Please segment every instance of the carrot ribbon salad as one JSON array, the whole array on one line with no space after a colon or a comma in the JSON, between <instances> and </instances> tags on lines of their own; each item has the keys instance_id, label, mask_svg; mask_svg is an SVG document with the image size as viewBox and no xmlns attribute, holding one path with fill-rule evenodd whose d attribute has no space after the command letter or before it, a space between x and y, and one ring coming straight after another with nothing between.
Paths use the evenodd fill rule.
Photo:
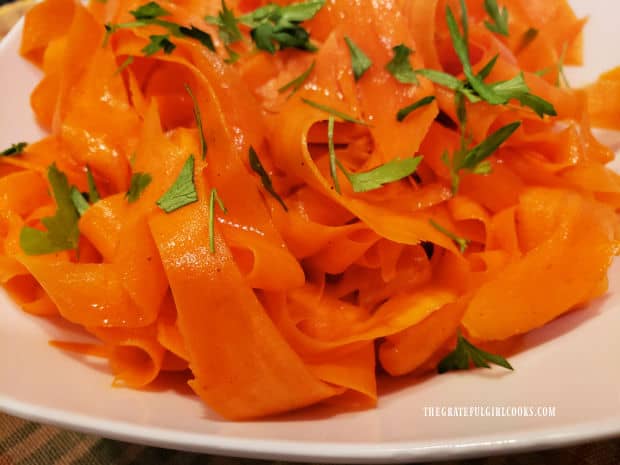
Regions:
<instances>
[{"instance_id":1,"label":"carrot ribbon salad","mask_svg":"<svg viewBox=\"0 0 620 465\"><path fill-rule=\"evenodd\" d=\"M570 88L563 66L580 64L583 21L575 16L565 0L316 0L270 3L260 0L94 1L86 7L74 0L45 0L26 16L20 53L43 70L43 77L31 95L32 110L49 135L39 142L13 144L0 157L1 281L8 292L28 314L62 317L94 336L99 344L53 341L62 349L108 358L117 384L141 389L167 371L185 372L190 386L210 408L229 420L262 417L326 401L371 406L377 402L377 370L393 375L497 366L513 369L507 358L519 336L606 292L608 267L620 244L620 177L605 166L615 155L592 136L591 126L620 129L620 72L612 70L586 89Z\"/></svg>"}]
</instances>

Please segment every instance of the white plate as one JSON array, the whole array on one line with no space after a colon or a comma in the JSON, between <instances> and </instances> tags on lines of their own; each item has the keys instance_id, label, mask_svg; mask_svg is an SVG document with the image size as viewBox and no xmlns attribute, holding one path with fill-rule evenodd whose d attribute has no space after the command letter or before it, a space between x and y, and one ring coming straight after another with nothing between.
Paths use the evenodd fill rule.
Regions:
<instances>
[{"instance_id":1,"label":"white plate","mask_svg":"<svg viewBox=\"0 0 620 465\"><path fill-rule=\"evenodd\" d=\"M583 311L573 313L528 336L529 349L510 359L517 371L485 370L431 377L424 380L394 380L384 387L377 410L336 414L325 407L269 421L234 423L220 420L188 393L164 389L142 392L110 387L111 377L105 365L68 355L47 346L47 339L71 335L71 330L21 313L4 294L0 294L0 410L23 417L117 439L165 447L245 457L338 462L405 462L469 457L561 446L620 434L620 337L620 267L617 262L610 272L611 286L609 294ZM0 46L0 148L21 140L35 140L43 134L33 121L28 102L30 92L40 74L16 55L22 27L18 25ZM620 63L620 51L609 44L618 42L617 20L620 4L614 0L581 0L573 2L579 14L592 14L586 36L586 69L570 73L573 84L585 83L604 70ZM507 406L553 406L557 412L555 417L424 417L423 406L470 406L474 405Z\"/></svg>"}]
</instances>

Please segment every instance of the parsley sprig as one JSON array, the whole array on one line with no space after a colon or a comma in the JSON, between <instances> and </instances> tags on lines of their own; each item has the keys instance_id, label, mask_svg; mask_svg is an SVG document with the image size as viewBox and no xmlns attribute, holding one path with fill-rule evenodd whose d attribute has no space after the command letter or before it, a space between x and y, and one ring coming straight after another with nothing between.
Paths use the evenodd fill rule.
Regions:
<instances>
[{"instance_id":1,"label":"parsley sprig","mask_svg":"<svg viewBox=\"0 0 620 465\"><path fill-rule=\"evenodd\" d=\"M184 206L197 201L198 197L195 186L194 179L194 164L195 162L194 155L190 155L182 167L175 181L169 189L156 202L161 209L167 213L170 213Z\"/></svg>"},{"instance_id":2,"label":"parsley sprig","mask_svg":"<svg viewBox=\"0 0 620 465\"><path fill-rule=\"evenodd\" d=\"M355 44L351 38L345 36L344 39L350 52L352 68L355 80L358 81L367 70L372 66L372 62L370 58Z\"/></svg>"},{"instance_id":3,"label":"parsley sprig","mask_svg":"<svg viewBox=\"0 0 620 465\"><path fill-rule=\"evenodd\" d=\"M450 7L446 7L446 18L454 50L461 63L465 77L463 81L450 74L441 71L428 69L419 69L414 72L440 85L462 94L472 103L483 101L493 105L504 105L513 99L519 101L522 106L529 107L541 117L545 115L556 116L557 114L552 104L531 93L522 73L509 80L488 84L483 81L490 73L497 60L497 55L484 66L479 73L474 74L469 55L467 7L464 0L461 0L462 17L460 28Z\"/></svg>"},{"instance_id":4,"label":"parsley sprig","mask_svg":"<svg viewBox=\"0 0 620 465\"><path fill-rule=\"evenodd\" d=\"M215 253L215 204L217 203L221 211L226 215L228 211L223 202L219 196L216 189L214 188L210 192L209 209L209 245L211 253Z\"/></svg>"},{"instance_id":5,"label":"parsley sprig","mask_svg":"<svg viewBox=\"0 0 620 465\"><path fill-rule=\"evenodd\" d=\"M120 29L132 29L154 25L159 26L167 30L169 34L157 34L149 36L149 42L142 51L148 56L152 55L161 50L167 54L172 53L176 46L170 39L170 35L178 37L196 40L211 51L216 51L211 36L206 32L194 26L187 27L168 21L161 19L170 15L170 12L161 7L158 3L152 1L139 7L135 10L129 11L135 20L130 22L113 24L109 23L105 24L106 33L104 37L103 46L107 46L110 36Z\"/></svg>"},{"instance_id":6,"label":"parsley sprig","mask_svg":"<svg viewBox=\"0 0 620 465\"><path fill-rule=\"evenodd\" d=\"M437 367L437 371L441 374L449 371L458 370L468 370L472 364L476 367L490 368L490 364L494 364L505 368L509 370L513 370L511 364L502 356L490 353L478 348L465 338L459 331L457 335L457 344L454 350L440 361Z\"/></svg>"},{"instance_id":7,"label":"parsley sprig","mask_svg":"<svg viewBox=\"0 0 620 465\"><path fill-rule=\"evenodd\" d=\"M241 24L250 28L250 35L257 48L271 53L288 48L294 48L306 51L317 51L316 47L310 40L310 34L300 23L312 19L325 4L325 0L308 0L303 2L282 6L275 4L268 4L249 13L236 17L222 2L222 9L218 15L205 18L207 22L218 26L220 36L227 45L241 40L242 38L238 25Z\"/></svg>"},{"instance_id":8,"label":"parsley sprig","mask_svg":"<svg viewBox=\"0 0 620 465\"><path fill-rule=\"evenodd\" d=\"M25 142L20 142L18 143L12 144L10 147L0 152L0 156L13 156L22 154L24 150L27 146L28 144Z\"/></svg>"},{"instance_id":9,"label":"parsley sprig","mask_svg":"<svg viewBox=\"0 0 620 465\"><path fill-rule=\"evenodd\" d=\"M444 227L430 218L429 222L432 227L449 238L458 246L461 253L465 252L470 242L468 239L459 236L453 232Z\"/></svg>"},{"instance_id":10,"label":"parsley sprig","mask_svg":"<svg viewBox=\"0 0 620 465\"><path fill-rule=\"evenodd\" d=\"M395 79L404 84L418 84L418 80L414 71L410 64L409 57L412 52L410 48L403 44L393 47L394 57L387 63L385 67L388 72L393 75Z\"/></svg>"},{"instance_id":11,"label":"parsley sprig","mask_svg":"<svg viewBox=\"0 0 620 465\"><path fill-rule=\"evenodd\" d=\"M54 216L42 218L41 222L46 229L44 231L27 226L23 227L20 233L20 246L27 255L39 255L74 249L78 247L79 232L78 225L79 215L72 198L72 189L65 174L58 169L53 163L48 169L48 178L57 207Z\"/></svg>"},{"instance_id":12,"label":"parsley sprig","mask_svg":"<svg viewBox=\"0 0 620 465\"><path fill-rule=\"evenodd\" d=\"M493 133L486 139L472 148L467 148L464 132L462 133L461 140L461 146L453 155L451 160L446 151L442 156L442 160L449 167L452 183L452 190L455 195L458 192L460 181L459 171L466 170L476 174L489 174L491 171L491 165L488 159L520 126L521 122L514 122L504 126Z\"/></svg>"},{"instance_id":13,"label":"parsley sprig","mask_svg":"<svg viewBox=\"0 0 620 465\"><path fill-rule=\"evenodd\" d=\"M258 174L264 187L280 204L285 211L288 211L288 208L279 194L277 193L267 172L264 168L254 148L250 145L249 152L249 163L252 170Z\"/></svg>"},{"instance_id":14,"label":"parsley sprig","mask_svg":"<svg viewBox=\"0 0 620 465\"><path fill-rule=\"evenodd\" d=\"M485 21L485 26L491 31L505 36L509 36L508 22L509 18L509 14L506 7L500 10L497 4L496 0L485 0L484 5L485 9L492 21L493 22Z\"/></svg>"}]
</instances>

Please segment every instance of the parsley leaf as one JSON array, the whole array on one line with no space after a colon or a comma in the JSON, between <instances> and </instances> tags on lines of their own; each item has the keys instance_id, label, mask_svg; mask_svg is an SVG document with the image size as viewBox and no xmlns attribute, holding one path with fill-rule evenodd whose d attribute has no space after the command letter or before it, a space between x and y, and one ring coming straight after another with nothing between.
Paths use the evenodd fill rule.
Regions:
<instances>
[{"instance_id":1,"label":"parsley leaf","mask_svg":"<svg viewBox=\"0 0 620 465\"><path fill-rule=\"evenodd\" d=\"M156 203L163 210L168 214L182 207L197 201L198 198L194 182L194 155L190 155L184 164L177 178L171 187L160 198Z\"/></svg>"},{"instance_id":2,"label":"parsley leaf","mask_svg":"<svg viewBox=\"0 0 620 465\"><path fill-rule=\"evenodd\" d=\"M334 116L343 120L344 121L362 125L367 126L369 125L363 121L354 118L340 111L330 107L313 101L305 98L301 98L303 102L312 107Z\"/></svg>"},{"instance_id":3,"label":"parsley leaf","mask_svg":"<svg viewBox=\"0 0 620 465\"><path fill-rule=\"evenodd\" d=\"M221 199L217 193L217 191L214 187L211 191L209 205L209 244L211 253L215 253L215 239L214 235L215 217L215 204L216 202L224 214L226 214L227 210Z\"/></svg>"},{"instance_id":4,"label":"parsley leaf","mask_svg":"<svg viewBox=\"0 0 620 465\"><path fill-rule=\"evenodd\" d=\"M519 102L524 106L528 107L535 111L538 116L542 118L544 115L557 116L557 113L553 105L549 102L529 92L525 94L518 97Z\"/></svg>"},{"instance_id":5,"label":"parsley leaf","mask_svg":"<svg viewBox=\"0 0 620 465\"><path fill-rule=\"evenodd\" d=\"M219 12L217 17L211 16L207 16L205 19L208 23L213 24L218 26L218 33L223 42L227 45L241 40L242 36L237 24L237 20L234 15L233 11L228 8L224 0L221 3L222 8Z\"/></svg>"},{"instance_id":6,"label":"parsley leaf","mask_svg":"<svg viewBox=\"0 0 620 465\"><path fill-rule=\"evenodd\" d=\"M10 148L3 150L5 151L0 152L0 156L11 156L18 155L22 154L24 150L27 146L28 144L25 142L21 142L13 144L9 147Z\"/></svg>"},{"instance_id":7,"label":"parsley leaf","mask_svg":"<svg viewBox=\"0 0 620 465\"><path fill-rule=\"evenodd\" d=\"M150 56L156 53L161 50L166 54L171 54L177 46L169 40L169 35L149 35L150 42L141 50L146 56Z\"/></svg>"},{"instance_id":8,"label":"parsley leaf","mask_svg":"<svg viewBox=\"0 0 620 465\"><path fill-rule=\"evenodd\" d=\"M335 151L334 140L334 131L335 121L334 116L330 115L328 119L328 149L330 165L330 174L332 178L334 183L334 187L337 193L341 194L340 184L337 175L337 160Z\"/></svg>"},{"instance_id":9,"label":"parsley leaf","mask_svg":"<svg viewBox=\"0 0 620 465\"><path fill-rule=\"evenodd\" d=\"M73 185L71 188L71 199L74 206L80 218L84 213L89 207L88 203L81 192Z\"/></svg>"},{"instance_id":10,"label":"parsley leaf","mask_svg":"<svg viewBox=\"0 0 620 465\"><path fill-rule=\"evenodd\" d=\"M476 367L490 368L490 363L512 370L514 369L509 362L503 357L499 355L489 353L478 348L466 339L458 331L456 348L449 354L440 361L437 367L437 371L441 374L453 370L465 370L469 369L472 363Z\"/></svg>"},{"instance_id":11,"label":"parsley leaf","mask_svg":"<svg viewBox=\"0 0 620 465\"><path fill-rule=\"evenodd\" d=\"M152 177L147 173L137 172L132 175L130 182L130 186L125 196L130 204L138 200L143 191L144 191L152 181Z\"/></svg>"},{"instance_id":12,"label":"parsley leaf","mask_svg":"<svg viewBox=\"0 0 620 465\"><path fill-rule=\"evenodd\" d=\"M114 73L114 77L115 76L121 73L129 66L134 62L134 57L130 54L119 66Z\"/></svg>"},{"instance_id":13,"label":"parsley leaf","mask_svg":"<svg viewBox=\"0 0 620 465\"><path fill-rule=\"evenodd\" d=\"M87 171L88 195L90 203L97 203L100 199L100 195L97 189L93 175L89 167L87 166Z\"/></svg>"},{"instance_id":14,"label":"parsley leaf","mask_svg":"<svg viewBox=\"0 0 620 465\"><path fill-rule=\"evenodd\" d=\"M530 27L523 33L520 42L515 51L515 55L518 55L524 50L537 38L539 34L539 30L534 28Z\"/></svg>"},{"instance_id":15,"label":"parsley leaf","mask_svg":"<svg viewBox=\"0 0 620 465\"><path fill-rule=\"evenodd\" d=\"M366 172L350 173L344 169L341 163L337 163L351 184L354 192L358 193L370 191L382 187L386 184L401 180L415 172L423 157L419 156L403 159L395 159Z\"/></svg>"},{"instance_id":16,"label":"parsley leaf","mask_svg":"<svg viewBox=\"0 0 620 465\"><path fill-rule=\"evenodd\" d=\"M485 26L491 31L505 36L509 36L508 21L509 16L507 8L505 7L500 11L498 6L496 0L485 0L484 5L485 9L489 16L493 21L493 23L485 21Z\"/></svg>"},{"instance_id":17,"label":"parsley leaf","mask_svg":"<svg viewBox=\"0 0 620 465\"><path fill-rule=\"evenodd\" d=\"M364 73L372 66L372 62L368 56L364 54L364 53L349 37L345 36L344 39L350 51L352 67L355 80L359 80Z\"/></svg>"},{"instance_id":18,"label":"parsley leaf","mask_svg":"<svg viewBox=\"0 0 620 465\"><path fill-rule=\"evenodd\" d=\"M282 6L275 4L269 4L237 18L238 22L251 28L250 34L257 48L272 53L287 48L295 48L307 51L315 51L316 47L310 42L310 33L299 24L313 18L324 5L326 0L308 0L304 2Z\"/></svg>"},{"instance_id":19,"label":"parsley leaf","mask_svg":"<svg viewBox=\"0 0 620 465\"><path fill-rule=\"evenodd\" d=\"M206 32L192 25L189 28L184 26L179 27L180 34L188 38L191 38L196 40L213 52L215 52L215 47L212 39L210 35Z\"/></svg>"},{"instance_id":20,"label":"parsley leaf","mask_svg":"<svg viewBox=\"0 0 620 465\"><path fill-rule=\"evenodd\" d=\"M289 89L293 89L289 97L296 93L306 80L312 72L315 66L316 62L314 60L308 69L307 69L297 77L278 89L278 92L281 93L288 91Z\"/></svg>"},{"instance_id":21,"label":"parsley leaf","mask_svg":"<svg viewBox=\"0 0 620 465\"><path fill-rule=\"evenodd\" d=\"M458 246L461 253L465 252L470 242L469 240L458 236L454 233L440 225L432 219L429 219L429 222L435 229L449 238Z\"/></svg>"},{"instance_id":22,"label":"parsley leaf","mask_svg":"<svg viewBox=\"0 0 620 465\"><path fill-rule=\"evenodd\" d=\"M451 161L446 152L442 155L442 160L449 168L452 180L452 190L455 195L458 190L459 184L459 171L463 169L467 170L475 174L488 174L491 170L491 165L486 159L492 155L501 145L507 139L520 127L521 122L513 122L497 130L481 143L470 149L466 149L464 145L464 136L462 135L461 143L462 147L454 153Z\"/></svg>"},{"instance_id":23,"label":"parsley leaf","mask_svg":"<svg viewBox=\"0 0 620 465\"><path fill-rule=\"evenodd\" d=\"M422 107L431 104L435 100L435 96L427 96L415 102L408 106L401 109L397 112L396 119L401 122L412 112Z\"/></svg>"},{"instance_id":24,"label":"parsley leaf","mask_svg":"<svg viewBox=\"0 0 620 465\"><path fill-rule=\"evenodd\" d=\"M212 51L216 51L210 35L204 31L193 26L187 27L161 19L163 17L170 15L170 13L155 2L152 1L130 12L134 17L136 21L114 24L104 24L106 33L103 42L103 47L107 46L111 35L120 29L129 29L154 25L162 27L168 30L170 34L176 37L183 37L193 39L199 42ZM142 51L148 56L162 50L168 54L174 50L175 46L169 39L169 35L151 35L150 42Z\"/></svg>"},{"instance_id":25,"label":"parsley leaf","mask_svg":"<svg viewBox=\"0 0 620 465\"><path fill-rule=\"evenodd\" d=\"M135 10L129 11L136 20L150 20L170 15L170 13L155 2L151 1L149 3L142 5Z\"/></svg>"},{"instance_id":26,"label":"parsley leaf","mask_svg":"<svg viewBox=\"0 0 620 465\"><path fill-rule=\"evenodd\" d=\"M566 56L568 48L568 43L564 42L559 58L557 66L558 72L558 76L556 82L556 87L560 87L562 81L565 86L571 88L566 75L564 68L564 63Z\"/></svg>"},{"instance_id":27,"label":"parsley leaf","mask_svg":"<svg viewBox=\"0 0 620 465\"><path fill-rule=\"evenodd\" d=\"M193 103L193 111L196 124L199 132L200 144L200 148L202 159L206 159L207 149L207 144L204 133L203 128L200 108L198 102L191 89L188 84L184 84L185 88L189 95Z\"/></svg>"},{"instance_id":28,"label":"parsley leaf","mask_svg":"<svg viewBox=\"0 0 620 465\"><path fill-rule=\"evenodd\" d=\"M401 44L394 47L393 46L394 56L390 62L385 67L387 71L395 77L399 82L407 84L418 84L416 74L412 68L409 59L412 50L403 44Z\"/></svg>"},{"instance_id":29,"label":"parsley leaf","mask_svg":"<svg viewBox=\"0 0 620 465\"><path fill-rule=\"evenodd\" d=\"M252 170L258 174L264 187L280 204L284 210L288 212L288 209L282 198L280 196L275 190L273 186L272 182L268 174L265 170L256 152L252 146L250 146L249 151L249 163Z\"/></svg>"},{"instance_id":30,"label":"parsley leaf","mask_svg":"<svg viewBox=\"0 0 620 465\"><path fill-rule=\"evenodd\" d=\"M41 220L47 231L43 231L27 226L20 231L20 246L27 255L39 255L77 248L79 236L78 221L78 213L72 201L71 190L66 175L57 169L56 165L52 164L48 170L48 179L52 189L57 208L55 215Z\"/></svg>"}]
</instances>

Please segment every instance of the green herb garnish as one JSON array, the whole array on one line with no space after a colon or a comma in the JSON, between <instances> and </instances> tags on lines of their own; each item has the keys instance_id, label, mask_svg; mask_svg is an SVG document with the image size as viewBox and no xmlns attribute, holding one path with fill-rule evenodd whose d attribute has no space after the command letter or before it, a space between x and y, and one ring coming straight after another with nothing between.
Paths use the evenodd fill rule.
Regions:
<instances>
[{"instance_id":1,"label":"green herb garnish","mask_svg":"<svg viewBox=\"0 0 620 465\"><path fill-rule=\"evenodd\" d=\"M115 76L121 73L129 66L134 62L134 57L130 54L119 66L114 73Z\"/></svg>"},{"instance_id":2,"label":"green herb garnish","mask_svg":"<svg viewBox=\"0 0 620 465\"><path fill-rule=\"evenodd\" d=\"M297 77L278 89L278 93L283 93L291 89L293 90L288 97L289 98L297 92L301 87L312 72L315 66L316 62L314 60L308 69L307 69Z\"/></svg>"},{"instance_id":3,"label":"green herb garnish","mask_svg":"<svg viewBox=\"0 0 620 465\"><path fill-rule=\"evenodd\" d=\"M308 105L312 107L320 110L326 113L334 116L344 121L367 126L369 125L365 122L352 117L331 107L321 104L305 98L300 99Z\"/></svg>"},{"instance_id":4,"label":"green herb garnish","mask_svg":"<svg viewBox=\"0 0 620 465\"><path fill-rule=\"evenodd\" d=\"M84 212L89 209L89 205L83 194L73 185L71 188L71 198L74 206L80 217L84 214Z\"/></svg>"},{"instance_id":5,"label":"green herb garnish","mask_svg":"<svg viewBox=\"0 0 620 465\"><path fill-rule=\"evenodd\" d=\"M148 56L153 54L160 50L167 54L172 53L176 46L169 38L169 35L196 40L211 51L216 51L211 37L209 34L194 26L187 27L161 19L171 14L157 3L152 1L130 12L135 20L130 22L113 24L108 23L104 25L106 33L104 37L103 46L107 46L110 36L120 29L130 29L148 26L152 25L156 25L168 30L169 34L151 35L149 44L146 45L142 51Z\"/></svg>"},{"instance_id":6,"label":"green herb garnish","mask_svg":"<svg viewBox=\"0 0 620 465\"><path fill-rule=\"evenodd\" d=\"M294 48L307 51L315 51L316 47L310 42L310 35L306 29L301 26L302 22L312 19L325 4L325 0L308 0L308 1L282 6L275 4L268 4L242 16L235 18L233 13L224 6L217 17L206 17L207 22L218 25L220 35L225 37L224 42L231 43L241 39L237 24L242 24L250 28L250 35L257 48L273 54L278 50L282 50L286 48Z\"/></svg>"},{"instance_id":7,"label":"green herb garnish","mask_svg":"<svg viewBox=\"0 0 620 465\"><path fill-rule=\"evenodd\" d=\"M516 55L520 54L524 50L537 38L539 34L539 30L531 27L524 32L522 36L519 44L515 52Z\"/></svg>"},{"instance_id":8,"label":"green herb garnish","mask_svg":"<svg viewBox=\"0 0 620 465\"><path fill-rule=\"evenodd\" d=\"M94 204L100 200L100 195L97 189L95 181L92 173L89 167L86 165L87 182L88 186L88 191L89 201Z\"/></svg>"},{"instance_id":9,"label":"green herb garnish","mask_svg":"<svg viewBox=\"0 0 620 465\"><path fill-rule=\"evenodd\" d=\"M196 124L198 129L200 141L200 151L202 159L206 159L207 149L207 144L203 128L200 108L198 102L191 89L188 84L184 84L185 88L189 95L192 101L193 105L193 112Z\"/></svg>"},{"instance_id":10,"label":"green herb garnish","mask_svg":"<svg viewBox=\"0 0 620 465\"><path fill-rule=\"evenodd\" d=\"M258 174L264 187L280 204L285 211L289 210L280 195L275 191L272 182L268 174L264 168L256 152L252 146L250 146L249 151L249 163L252 170Z\"/></svg>"},{"instance_id":11,"label":"green herb garnish","mask_svg":"<svg viewBox=\"0 0 620 465\"><path fill-rule=\"evenodd\" d=\"M353 191L357 193L366 192L380 188L387 184L398 181L407 177L414 173L423 158L422 155L404 159L395 159L366 172L351 173L347 171L339 161L337 161L339 167L343 172L351 184Z\"/></svg>"},{"instance_id":12,"label":"green herb garnish","mask_svg":"<svg viewBox=\"0 0 620 465\"><path fill-rule=\"evenodd\" d=\"M337 160L335 151L334 140L334 131L335 121L334 116L330 115L328 119L328 149L330 164L330 173L333 180L335 191L340 194L341 192L339 181L337 175Z\"/></svg>"},{"instance_id":13,"label":"green herb garnish","mask_svg":"<svg viewBox=\"0 0 620 465\"><path fill-rule=\"evenodd\" d=\"M242 35L237 24L237 20L234 15L233 11L228 8L224 0L221 3L222 8L219 12L217 17L212 16L208 16L204 19L209 23L219 26L218 27L219 36L226 45L242 40Z\"/></svg>"},{"instance_id":14,"label":"green herb garnish","mask_svg":"<svg viewBox=\"0 0 620 465\"><path fill-rule=\"evenodd\" d=\"M48 170L48 178L57 207L55 216L42 218L41 222L47 230L43 231L27 226L23 227L20 234L20 246L27 255L39 255L68 250L76 249L78 245L79 234L78 223L79 216L72 199L71 190L66 175L57 169L56 165L52 164Z\"/></svg>"},{"instance_id":15,"label":"green herb garnish","mask_svg":"<svg viewBox=\"0 0 620 465\"><path fill-rule=\"evenodd\" d=\"M13 156L22 154L24 150L27 146L28 144L25 142L21 142L13 144L10 147L1 152L0 151L0 156Z\"/></svg>"},{"instance_id":16,"label":"green herb garnish","mask_svg":"<svg viewBox=\"0 0 620 465\"><path fill-rule=\"evenodd\" d=\"M358 81L365 72L372 66L372 62L370 58L348 37L346 35L344 39L348 47L351 57L352 68L355 80Z\"/></svg>"},{"instance_id":17,"label":"green herb garnish","mask_svg":"<svg viewBox=\"0 0 620 465\"><path fill-rule=\"evenodd\" d=\"M409 59L412 50L403 44L393 47L394 56L385 68L396 79L401 83L410 84L418 84L416 74L412 68Z\"/></svg>"},{"instance_id":18,"label":"green herb garnish","mask_svg":"<svg viewBox=\"0 0 620 465\"><path fill-rule=\"evenodd\" d=\"M143 191L144 191L152 181L152 177L147 173L137 172L132 175L130 182L130 186L125 196L130 204L138 200Z\"/></svg>"},{"instance_id":19,"label":"green herb garnish","mask_svg":"<svg viewBox=\"0 0 620 465\"><path fill-rule=\"evenodd\" d=\"M426 106L430 104L435 100L435 96L427 96L415 102L408 106L401 109L397 112L396 119L401 122L411 113L416 110L422 107Z\"/></svg>"},{"instance_id":20,"label":"green herb garnish","mask_svg":"<svg viewBox=\"0 0 620 465\"><path fill-rule=\"evenodd\" d=\"M490 368L490 364L494 364L510 370L514 370L512 366L504 357L494 354L489 353L478 348L466 339L458 331L457 336L457 344L455 349L440 361L437 367L437 371L441 374L449 371L458 370L468 370L472 364L476 367Z\"/></svg>"},{"instance_id":21,"label":"green herb garnish","mask_svg":"<svg viewBox=\"0 0 620 465\"><path fill-rule=\"evenodd\" d=\"M496 0L484 0L484 6L487 13L493 22L485 21L485 26L491 31L505 36L509 36L508 24L509 14L507 8L505 7L500 11L498 6Z\"/></svg>"},{"instance_id":22,"label":"green herb garnish","mask_svg":"<svg viewBox=\"0 0 620 465\"><path fill-rule=\"evenodd\" d=\"M211 191L209 205L209 244L211 253L215 253L215 239L214 235L215 217L215 204L216 202L223 213L226 214L227 210L221 199L217 193L217 191L214 187Z\"/></svg>"},{"instance_id":23,"label":"green herb garnish","mask_svg":"<svg viewBox=\"0 0 620 465\"><path fill-rule=\"evenodd\" d=\"M169 35L150 35L149 38L150 42L141 50L145 56L150 56L158 52L158 51L162 51L166 54L171 54L177 46L169 40Z\"/></svg>"},{"instance_id":24,"label":"green herb garnish","mask_svg":"<svg viewBox=\"0 0 620 465\"><path fill-rule=\"evenodd\" d=\"M449 168L452 180L452 191L456 194L460 182L459 171L464 169L476 174L488 174L491 170L491 166L487 159L520 127L521 122L514 122L501 128L493 133L481 143L470 149L466 149L462 138L461 149L455 152L451 161L445 152L442 157L444 162Z\"/></svg>"},{"instance_id":25,"label":"green herb garnish","mask_svg":"<svg viewBox=\"0 0 620 465\"><path fill-rule=\"evenodd\" d=\"M194 155L190 155L184 164L177 178L171 187L160 198L156 203L163 210L168 214L182 207L197 201L198 198L194 182Z\"/></svg>"},{"instance_id":26,"label":"green herb garnish","mask_svg":"<svg viewBox=\"0 0 620 465\"><path fill-rule=\"evenodd\" d=\"M470 242L469 240L461 237L452 232L431 219L430 218L429 222L435 229L449 238L458 246L461 253L465 252Z\"/></svg>"}]
</instances>

